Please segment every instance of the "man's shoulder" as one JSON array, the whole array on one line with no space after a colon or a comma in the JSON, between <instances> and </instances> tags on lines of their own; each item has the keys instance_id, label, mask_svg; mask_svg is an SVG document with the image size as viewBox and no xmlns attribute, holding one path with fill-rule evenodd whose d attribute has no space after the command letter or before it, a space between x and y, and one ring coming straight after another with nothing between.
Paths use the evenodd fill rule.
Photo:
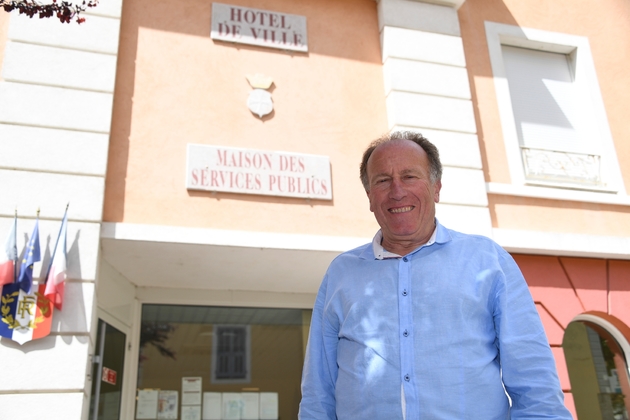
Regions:
<instances>
[{"instance_id":1,"label":"man's shoulder","mask_svg":"<svg viewBox=\"0 0 630 420\"><path fill-rule=\"evenodd\" d=\"M342 253L335 257L329 265L326 271L326 276L329 282L332 281L340 281L348 277L353 277L359 272L365 270L370 261L374 261L374 257L372 249L372 244L368 243Z\"/></svg>"},{"instance_id":2,"label":"man's shoulder","mask_svg":"<svg viewBox=\"0 0 630 420\"><path fill-rule=\"evenodd\" d=\"M332 263L334 263L339 260L344 261L355 259L373 259L372 243L367 243L352 249L344 252L339 255L334 259Z\"/></svg>"},{"instance_id":3,"label":"man's shoulder","mask_svg":"<svg viewBox=\"0 0 630 420\"><path fill-rule=\"evenodd\" d=\"M494 250L500 253L505 253L506 251L497 243L492 239L483 235L466 233L450 229L442 225L440 226L446 234L441 236L446 236L450 239L448 242L454 246L458 246ZM438 238L439 241L440 234Z\"/></svg>"},{"instance_id":4,"label":"man's shoulder","mask_svg":"<svg viewBox=\"0 0 630 420\"><path fill-rule=\"evenodd\" d=\"M450 234L450 241L445 244L457 253L465 253L470 260L474 260L485 264L493 261L504 269L512 269L518 267L510 253L489 237L477 234L470 234L452 230L442 227Z\"/></svg>"}]
</instances>

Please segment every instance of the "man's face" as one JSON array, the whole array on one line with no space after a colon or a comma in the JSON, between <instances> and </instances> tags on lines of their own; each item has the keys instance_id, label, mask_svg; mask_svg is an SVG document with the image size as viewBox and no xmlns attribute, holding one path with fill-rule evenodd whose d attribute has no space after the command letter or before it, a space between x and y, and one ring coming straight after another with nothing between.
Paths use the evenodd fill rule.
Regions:
<instances>
[{"instance_id":1,"label":"man's face","mask_svg":"<svg viewBox=\"0 0 630 420\"><path fill-rule=\"evenodd\" d=\"M395 140L377 147L368 160L367 169L369 188L368 194L370 206L383 233L383 246L389 251L395 252L396 247L416 247L427 242L434 230L435 204L439 201L440 181L432 183L430 177L430 166L426 153L420 146L409 140Z\"/></svg>"}]
</instances>

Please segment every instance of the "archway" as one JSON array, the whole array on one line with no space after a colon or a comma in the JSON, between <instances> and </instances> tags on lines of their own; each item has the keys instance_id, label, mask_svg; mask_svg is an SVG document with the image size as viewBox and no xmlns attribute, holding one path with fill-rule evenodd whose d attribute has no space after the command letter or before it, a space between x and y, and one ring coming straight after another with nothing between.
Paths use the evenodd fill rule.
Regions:
<instances>
[{"instance_id":1,"label":"archway","mask_svg":"<svg viewBox=\"0 0 630 420\"><path fill-rule=\"evenodd\" d=\"M567 365L578 420L628 420L630 411L630 373L628 369L630 352L630 329L618 319L608 314L597 312L590 312L576 316L565 330L562 344Z\"/></svg>"}]
</instances>

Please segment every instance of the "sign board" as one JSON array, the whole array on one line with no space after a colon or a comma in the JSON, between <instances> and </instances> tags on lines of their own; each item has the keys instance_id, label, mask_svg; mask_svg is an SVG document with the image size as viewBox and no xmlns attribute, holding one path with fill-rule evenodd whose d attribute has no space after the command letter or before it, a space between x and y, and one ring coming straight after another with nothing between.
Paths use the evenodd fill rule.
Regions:
<instances>
[{"instance_id":1,"label":"sign board","mask_svg":"<svg viewBox=\"0 0 630 420\"><path fill-rule=\"evenodd\" d=\"M305 52L308 52L307 39L306 17L302 16L244 7L233 5L227 5L219 3L212 3L212 17L211 38L224 41L248 44L266 47Z\"/></svg>"},{"instance_id":2,"label":"sign board","mask_svg":"<svg viewBox=\"0 0 630 420\"><path fill-rule=\"evenodd\" d=\"M102 371L102 381L108 383L112 385L116 385L117 377L117 372L113 370L103 366Z\"/></svg>"},{"instance_id":3,"label":"sign board","mask_svg":"<svg viewBox=\"0 0 630 420\"><path fill-rule=\"evenodd\" d=\"M188 144L186 184L187 189L291 197L332 200L332 189L329 157L325 156L292 153L194 144Z\"/></svg>"}]
</instances>

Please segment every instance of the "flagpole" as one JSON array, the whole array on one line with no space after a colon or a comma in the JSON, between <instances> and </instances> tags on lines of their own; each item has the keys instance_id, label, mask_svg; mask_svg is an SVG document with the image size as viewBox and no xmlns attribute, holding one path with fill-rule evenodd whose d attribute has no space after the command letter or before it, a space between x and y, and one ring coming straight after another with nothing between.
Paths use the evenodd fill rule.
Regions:
<instances>
[{"instance_id":1,"label":"flagpole","mask_svg":"<svg viewBox=\"0 0 630 420\"><path fill-rule=\"evenodd\" d=\"M14 246L13 255L14 253L13 275L13 283L15 283L17 279L17 266L18 262L17 243L17 207L15 208L14 223L14 240L13 242Z\"/></svg>"},{"instance_id":2,"label":"flagpole","mask_svg":"<svg viewBox=\"0 0 630 420\"><path fill-rule=\"evenodd\" d=\"M59 240L62 232L63 224L63 223L66 218L69 205L69 203L68 202L65 210L64 215L62 219L62 224L60 228L53 252L51 256L49 265L47 269L46 275L44 278L44 284L46 284L48 280L48 277L50 273L56 252ZM67 219L66 222L67 224Z\"/></svg>"}]
</instances>

